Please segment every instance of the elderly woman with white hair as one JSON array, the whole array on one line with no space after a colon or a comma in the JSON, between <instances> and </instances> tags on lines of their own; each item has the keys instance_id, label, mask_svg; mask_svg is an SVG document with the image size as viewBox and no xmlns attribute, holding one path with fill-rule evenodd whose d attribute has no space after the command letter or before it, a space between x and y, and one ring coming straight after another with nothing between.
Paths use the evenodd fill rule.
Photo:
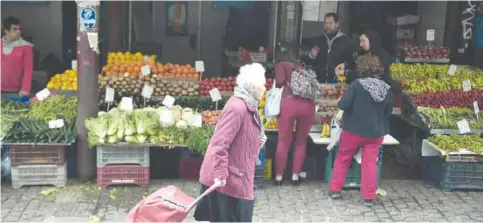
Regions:
<instances>
[{"instance_id":1,"label":"elderly woman with white hair","mask_svg":"<svg viewBox=\"0 0 483 223\"><path fill-rule=\"evenodd\" d=\"M251 222L254 208L254 178L256 161L260 150L266 140L262 121L257 110L258 105L265 91L265 69L258 63L242 66L236 80L237 85L234 90L234 95L228 100L216 125L215 130L207 149L200 172L201 194L216 182L222 185L215 191L206 196L198 203L194 216L197 221L224 222Z\"/></svg>"}]
</instances>

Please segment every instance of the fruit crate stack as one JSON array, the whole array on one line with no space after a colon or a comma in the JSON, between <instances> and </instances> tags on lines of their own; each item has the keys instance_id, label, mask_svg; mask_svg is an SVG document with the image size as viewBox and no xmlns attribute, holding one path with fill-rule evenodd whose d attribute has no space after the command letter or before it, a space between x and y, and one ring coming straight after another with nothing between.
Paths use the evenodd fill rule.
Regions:
<instances>
[{"instance_id":1,"label":"fruit crate stack","mask_svg":"<svg viewBox=\"0 0 483 223\"><path fill-rule=\"evenodd\" d=\"M116 145L103 145L97 147L97 182L99 186L104 187L111 185L122 185L129 184L138 185L142 187L146 187L149 186L150 175L149 174L150 161L149 156L149 146L141 145L118 144Z\"/></svg>"},{"instance_id":2,"label":"fruit crate stack","mask_svg":"<svg viewBox=\"0 0 483 223\"><path fill-rule=\"evenodd\" d=\"M423 141L422 150L423 151L422 174L424 179L434 184L444 191L449 191L457 189L483 189L483 138L476 133L471 135L435 135ZM457 149L459 148L466 148L464 149Z\"/></svg>"},{"instance_id":3,"label":"fruit crate stack","mask_svg":"<svg viewBox=\"0 0 483 223\"><path fill-rule=\"evenodd\" d=\"M352 159L352 162L347 174L345 182L344 188L356 188L360 187L361 173L361 165L356 160ZM336 156L337 155L338 147L336 147L329 151L326 160L326 164L324 178L324 183L329 183L331 179ZM378 179L378 183L379 185L380 178L382 171L382 166L383 150L381 145L379 152L377 163Z\"/></svg>"},{"instance_id":4,"label":"fruit crate stack","mask_svg":"<svg viewBox=\"0 0 483 223\"><path fill-rule=\"evenodd\" d=\"M265 164L266 166L265 157L265 147L262 147L260 150L256 164L255 171L254 180L255 188L262 188L265 178Z\"/></svg>"},{"instance_id":5,"label":"fruit crate stack","mask_svg":"<svg viewBox=\"0 0 483 223\"><path fill-rule=\"evenodd\" d=\"M67 183L67 168L65 156L65 149L71 145L61 144L12 144L10 147L12 186L14 188L19 188L28 185L53 185L57 187L64 187Z\"/></svg>"}]
</instances>

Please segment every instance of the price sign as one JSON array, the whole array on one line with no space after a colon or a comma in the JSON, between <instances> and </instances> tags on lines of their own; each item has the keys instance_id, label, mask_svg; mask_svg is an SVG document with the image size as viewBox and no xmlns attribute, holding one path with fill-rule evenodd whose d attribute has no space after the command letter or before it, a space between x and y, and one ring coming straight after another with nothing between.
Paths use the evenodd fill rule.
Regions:
<instances>
[{"instance_id":1,"label":"price sign","mask_svg":"<svg viewBox=\"0 0 483 223\"><path fill-rule=\"evenodd\" d=\"M145 62L150 62L149 55L148 57L147 55L143 57Z\"/></svg>"},{"instance_id":2,"label":"price sign","mask_svg":"<svg viewBox=\"0 0 483 223\"><path fill-rule=\"evenodd\" d=\"M435 39L435 30L433 29L428 29L426 33L426 39L428 42L436 40Z\"/></svg>"},{"instance_id":3,"label":"price sign","mask_svg":"<svg viewBox=\"0 0 483 223\"><path fill-rule=\"evenodd\" d=\"M462 120L457 122L458 127L460 134L470 133L471 131L471 129L470 129L468 121L465 119Z\"/></svg>"},{"instance_id":4,"label":"price sign","mask_svg":"<svg viewBox=\"0 0 483 223\"><path fill-rule=\"evenodd\" d=\"M205 70L204 66L204 62L202 61L197 61L196 60L195 65L196 72L204 72Z\"/></svg>"},{"instance_id":5,"label":"price sign","mask_svg":"<svg viewBox=\"0 0 483 223\"><path fill-rule=\"evenodd\" d=\"M471 89L471 81L469 80L464 80L463 83L463 91L466 92L471 91L472 87Z\"/></svg>"},{"instance_id":6,"label":"price sign","mask_svg":"<svg viewBox=\"0 0 483 223\"><path fill-rule=\"evenodd\" d=\"M71 63L71 68L72 70L76 70L78 66L77 60L72 60Z\"/></svg>"},{"instance_id":7,"label":"price sign","mask_svg":"<svg viewBox=\"0 0 483 223\"><path fill-rule=\"evenodd\" d=\"M473 104L475 114L478 114L480 111L477 101L474 101Z\"/></svg>"},{"instance_id":8,"label":"price sign","mask_svg":"<svg viewBox=\"0 0 483 223\"><path fill-rule=\"evenodd\" d=\"M141 74L144 76L149 75L151 72L150 67L148 65L144 65L146 66L141 67Z\"/></svg>"},{"instance_id":9,"label":"price sign","mask_svg":"<svg viewBox=\"0 0 483 223\"><path fill-rule=\"evenodd\" d=\"M42 90L37 93L36 96L39 101L42 101L46 99L50 94L50 93L49 89L46 88Z\"/></svg>"},{"instance_id":10,"label":"price sign","mask_svg":"<svg viewBox=\"0 0 483 223\"><path fill-rule=\"evenodd\" d=\"M319 108L318 104L317 106L316 104L315 110L316 114L318 112Z\"/></svg>"},{"instance_id":11,"label":"price sign","mask_svg":"<svg viewBox=\"0 0 483 223\"><path fill-rule=\"evenodd\" d=\"M149 86L150 85L145 85L142 90L142 96L145 98L150 98L153 92L153 87Z\"/></svg>"},{"instance_id":12,"label":"price sign","mask_svg":"<svg viewBox=\"0 0 483 223\"><path fill-rule=\"evenodd\" d=\"M450 66L447 73L449 76L454 76L457 70L457 66L452 64L451 66L450 64Z\"/></svg>"},{"instance_id":13,"label":"price sign","mask_svg":"<svg viewBox=\"0 0 483 223\"><path fill-rule=\"evenodd\" d=\"M120 108L121 110L130 111L134 110L133 109L133 101L131 97L124 97L121 99Z\"/></svg>"},{"instance_id":14,"label":"price sign","mask_svg":"<svg viewBox=\"0 0 483 223\"><path fill-rule=\"evenodd\" d=\"M49 128L53 129L56 128L62 128L64 125L64 120L62 119L56 119L58 120L53 120L48 122Z\"/></svg>"},{"instance_id":15,"label":"price sign","mask_svg":"<svg viewBox=\"0 0 483 223\"><path fill-rule=\"evenodd\" d=\"M108 102L112 102L114 101L114 97L115 91L113 88L107 87L106 86L105 93L105 101Z\"/></svg>"},{"instance_id":16,"label":"price sign","mask_svg":"<svg viewBox=\"0 0 483 223\"><path fill-rule=\"evenodd\" d=\"M200 114L195 114L193 117L192 121L192 125L195 127L199 127L198 128L202 126L202 115Z\"/></svg>"},{"instance_id":17,"label":"price sign","mask_svg":"<svg viewBox=\"0 0 483 223\"><path fill-rule=\"evenodd\" d=\"M220 101L222 99L221 96L221 95L218 89L217 88L213 88L213 89L209 91L209 93L213 102Z\"/></svg>"},{"instance_id":18,"label":"price sign","mask_svg":"<svg viewBox=\"0 0 483 223\"><path fill-rule=\"evenodd\" d=\"M169 108L170 108L174 105L175 99L175 98L169 95L166 95L162 103L165 106Z\"/></svg>"}]
</instances>

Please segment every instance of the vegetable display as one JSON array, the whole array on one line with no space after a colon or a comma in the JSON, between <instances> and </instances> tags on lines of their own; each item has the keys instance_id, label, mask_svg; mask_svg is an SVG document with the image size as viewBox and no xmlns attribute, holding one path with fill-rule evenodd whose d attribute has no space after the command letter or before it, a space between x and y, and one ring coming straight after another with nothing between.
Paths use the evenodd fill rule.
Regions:
<instances>
[{"instance_id":1,"label":"vegetable display","mask_svg":"<svg viewBox=\"0 0 483 223\"><path fill-rule=\"evenodd\" d=\"M31 120L21 119L15 123L13 127L5 137L3 142L12 143L30 143L34 144L39 143L58 144L69 144L75 141L76 135L76 123L75 119L68 120L64 120L63 126L59 128L50 128L48 122Z\"/></svg>"},{"instance_id":2,"label":"vegetable display","mask_svg":"<svg viewBox=\"0 0 483 223\"><path fill-rule=\"evenodd\" d=\"M483 120L478 121L474 113L471 109L465 108L437 108L439 109L431 108L420 108L419 110L428 116L431 120L431 128L436 129L458 129L457 122L465 119L468 121L470 128L477 129L483 129Z\"/></svg>"},{"instance_id":3,"label":"vegetable display","mask_svg":"<svg viewBox=\"0 0 483 223\"><path fill-rule=\"evenodd\" d=\"M74 119L77 114L77 97L68 97L61 95L53 95L44 100L36 102L31 104L28 113L24 114L24 118L32 120L45 121L49 121L57 119L59 116L67 120Z\"/></svg>"},{"instance_id":4,"label":"vegetable display","mask_svg":"<svg viewBox=\"0 0 483 223\"><path fill-rule=\"evenodd\" d=\"M218 119L222 112L221 110L217 110L215 111L205 111L202 113L203 117L203 124L211 126L214 126L216 123Z\"/></svg>"},{"instance_id":5,"label":"vegetable display","mask_svg":"<svg viewBox=\"0 0 483 223\"><path fill-rule=\"evenodd\" d=\"M203 126L200 128L191 129L187 138L185 142L186 145L190 150L198 152L202 154L203 155L205 154L212 136L214 132L214 128L209 126Z\"/></svg>"},{"instance_id":6,"label":"vegetable display","mask_svg":"<svg viewBox=\"0 0 483 223\"><path fill-rule=\"evenodd\" d=\"M25 116L23 115L28 112L28 105L23 103L17 102L9 102L6 100L2 100L1 107L1 113L0 122L1 120L0 126L1 124L0 140L4 138L7 133L8 135L8 133L16 121L20 119L21 116Z\"/></svg>"},{"instance_id":7,"label":"vegetable display","mask_svg":"<svg viewBox=\"0 0 483 223\"><path fill-rule=\"evenodd\" d=\"M48 90L49 89L62 90L77 90L77 72L78 71L69 69L64 72L65 73L59 74L55 74L49 81L47 85Z\"/></svg>"},{"instance_id":8,"label":"vegetable display","mask_svg":"<svg viewBox=\"0 0 483 223\"><path fill-rule=\"evenodd\" d=\"M435 135L428 138L428 142L429 141L434 144L440 149L446 152L459 152L464 149L471 152L479 154L483 154L483 138L478 134L473 135Z\"/></svg>"}]
</instances>

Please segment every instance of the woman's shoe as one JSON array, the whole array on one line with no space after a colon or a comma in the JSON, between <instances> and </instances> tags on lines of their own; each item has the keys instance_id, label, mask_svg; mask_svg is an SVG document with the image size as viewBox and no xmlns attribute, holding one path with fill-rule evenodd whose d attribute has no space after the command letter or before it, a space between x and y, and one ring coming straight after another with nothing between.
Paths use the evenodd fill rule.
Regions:
<instances>
[{"instance_id":1,"label":"woman's shoe","mask_svg":"<svg viewBox=\"0 0 483 223\"><path fill-rule=\"evenodd\" d=\"M342 199L342 194L339 192L330 192L330 190L328 194L330 198L334 200L338 200Z\"/></svg>"},{"instance_id":2,"label":"woman's shoe","mask_svg":"<svg viewBox=\"0 0 483 223\"><path fill-rule=\"evenodd\" d=\"M294 186L298 186L303 182L303 178L299 177L300 178L296 180L292 180L292 185Z\"/></svg>"},{"instance_id":3,"label":"woman's shoe","mask_svg":"<svg viewBox=\"0 0 483 223\"><path fill-rule=\"evenodd\" d=\"M274 185L277 186L281 186L282 184L282 180L278 181L279 180L274 180Z\"/></svg>"},{"instance_id":4,"label":"woman's shoe","mask_svg":"<svg viewBox=\"0 0 483 223\"><path fill-rule=\"evenodd\" d=\"M364 206L368 207L372 207L373 205L373 200L371 199L362 199L362 202Z\"/></svg>"}]
</instances>

